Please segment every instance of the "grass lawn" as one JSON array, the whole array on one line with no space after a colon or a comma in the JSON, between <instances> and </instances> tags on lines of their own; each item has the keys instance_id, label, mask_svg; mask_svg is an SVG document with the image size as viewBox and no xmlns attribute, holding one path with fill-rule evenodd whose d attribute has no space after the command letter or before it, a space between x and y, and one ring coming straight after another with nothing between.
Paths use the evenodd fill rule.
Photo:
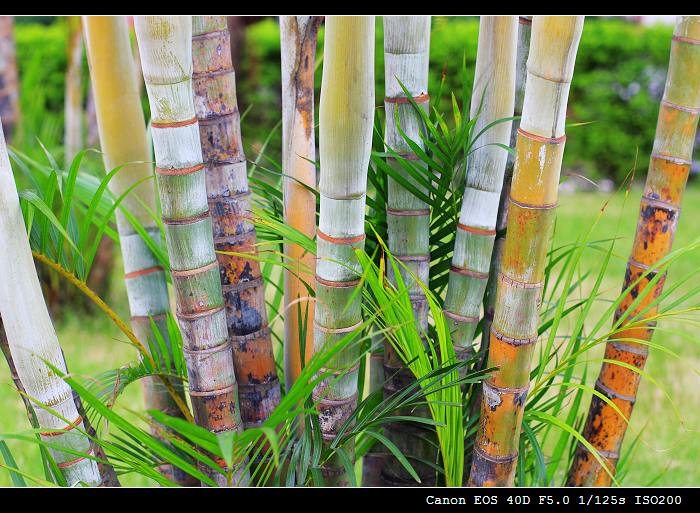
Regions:
<instances>
[{"instance_id":1,"label":"grass lawn","mask_svg":"<svg viewBox=\"0 0 700 513\"><path fill-rule=\"evenodd\" d=\"M660 322L653 341L682 356L682 359L652 348L644 372L658 384L653 384L650 379L644 379L640 387L638 398L625 441L628 447L635 435L642 434L623 484L629 486L687 486L700 484L700 472L696 463L700 457L700 409L688 406L697 404L700 396L700 326L669 320ZM594 230L591 240L619 237L615 245L614 256L607 270L601 288L607 298L613 299L620 293L627 259L631 249L638 213L641 188L633 188L625 203L622 193L616 194L606 208L603 217ZM604 203L611 195L588 193L561 195L555 237L555 246L574 241L579 235L589 230ZM684 199L682 212L673 248L678 249L689 244L700 237L700 186L691 183ZM688 278L695 274L700 263L700 251L693 251L674 263L669 270L666 287L684 280L682 290L688 290L691 283L697 286L697 281ZM583 269L597 270L596 258L603 259L601 253L587 252L588 258L582 265ZM596 322L607 305L600 302L590 313L589 327ZM589 382L592 386L601 364L590 364ZM603 346L596 354L590 358L602 358ZM692 318L697 321L697 313L691 313Z\"/></svg>"},{"instance_id":2,"label":"grass lawn","mask_svg":"<svg viewBox=\"0 0 700 513\"><path fill-rule=\"evenodd\" d=\"M646 380L642 383L627 443L641 430L641 440L625 480L624 485L650 485L684 486L700 484L700 472L696 463L700 458L700 409L695 407L700 397L700 327L668 321L663 327L675 332L661 331L654 340L681 355L682 359L652 349L646 372L657 381L657 386ZM89 315L70 314L56 326L71 372L86 377L124 364L135 358L135 352L125 341L125 337L100 313ZM613 298L619 294L636 222L640 189L633 189L625 206L620 193L610 202L592 238L599 239L622 236L616 245L615 256L608 269L602 287L607 297ZM572 242L589 229L609 195L594 193L579 193L561 196L556 235L556 245ZM13 433L28 429L22 403L14 391L7 367L0 363L0 433ZM691 185L686 196L675 247L680 248L700 236L700 228L695 223L700 220L700 186ZM38 476L42 475L38 451L32 444L8 441L14 456L23 470ZM700 261L700 254L695 252L674 264L670 271L667 285L694 273ZM115 279L110 302L124 319L129 318L122 279ZM117 408L138 410L142 408L141 389L133 384L119 400ZM146 480L138 476L127 476L122 480L125 485L147 485ZM591 251L583 268L595 268L600 254ZM0 486L12 485L8 473L0 469ZM591 322L595 322L605 306L601 304L600 311L593 310ZM598 364L591 364L591 374L597 374ZM121 264L117 263L115 268L121 277Z\"/></svg>"}]
</instances>

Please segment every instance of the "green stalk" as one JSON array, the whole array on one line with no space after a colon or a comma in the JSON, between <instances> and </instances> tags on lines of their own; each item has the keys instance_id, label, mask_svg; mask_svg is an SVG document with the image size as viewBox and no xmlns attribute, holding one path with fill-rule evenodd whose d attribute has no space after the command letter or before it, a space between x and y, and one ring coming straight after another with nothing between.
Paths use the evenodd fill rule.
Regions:
<instances>
[{"instance_id":1,"label":"green stalk","mask_svg":"<svg viewBox=\"0 0 700 513\"><path fill-rule=\"evenodd\" d=\"M137 182L143 182L124 198L121 205L138 220L151 237L160 238L160 231L150 212L156 212L154 180L148 180L152 175L151 157L140 100L126 17L85 16L83 21L98 129L106 172L119 166L125 166L110 179L109 187L116 197L120 197ZM155 256L121 211L117 210L117 224L124 266L126 287L133 333L145 346L153 336L151 321L155 323L172 356L172 351L167 325L167 314L170 309L166 275ZM163 385L156 377L144 379L145 408L159 410L172 416L184 416ZM169 478L183 485L191 485L196 482L190 476L171 465L164 465L160 470ZM171 380L171 384L183 402L185 398L182 383Z\"/></svg>"},{"instance_id":2,"label":"green stalk","mask_svg":"<svg viewBox=\"0 0 700 513\"><path fill-rule=\"evenodd\" d=\"M458 359L464 362L473 356L472 345L485 292L496 231L497 213L508 155L508 151L496 145L509 145L512 121L493 123L512 116L514 107L518 24L516 16L481 16L474 84L469 116L476 119L472 133L478 137L469 156L466 175L466 185L461 208L444 307Z\"/></svg>"},{"instance_id":3,"label":"green stalk","mask_svg":"<svg viewBox=\"0 0 700 513\"><path fill-rule=\"evenodd\" d=\"M250 194L240 128L240 118L236 97L235 74L232 66L229 35L225 16L194 16L193 21L193 77L195 110L199 123L199 131L202 153L206 168L206 186L213 225L214 246L217 252L229 337L233 350L233 360L238 383L241 417L245 428L262 425L280 401L280 386L276 370L264 296L264 285L259 262L255 259L256 231L250 219Z\"/></svg>"},{"instance_id":4,"label":"green stalk","mask_svg":"<svg viewBox=\"0 0 700 513\"><path fill-rule=\"evenodd\" d=\"M578 44L583 26L583 17L569 16L562 17L534 16L530 52L528 59L523 112L516 145L516 159L510 196L508 231L497 288L495 316L490 333L488 367L497 369L482 383L481 416L474 447L469 484L476 486L513 486L516 467L522 418L528 390L531 361L538 337L539 316L546 258L554 223L565 137L564 133L566 108Z\"/></svg>"},{"instance_id":5,"label":"green stalk","mask_svg":"<svg viewBox=\"0 0 700 513\"><path fill-rule=\"evenodd\" d=\"M314 326L314 351L318 352L358 329L362 325L361 294L356 289L359 282L360 266L354 250L364 248L365 235L364 222L368 168L371 149L374 101L374 16L345 17L328 16L326 20L323 72L320 103L320 151L321 173L319 189L321 198L319 226L317 232L317 297ZM354 411L357 400L357 348L343 352L329 362L328 368L333 374L314 389L313 398L318 401L320 429L326 444L336 436L340 427ZM347 484L348 478L340 461L334 459L325 465L323 472L327 485Z\"/></svg>"},{"instance_id":6,"label":"green stalk","mask_svg":"<svg viewBox=\"0 0 700 513\"><path fill-rule=\"evenodd\" d=\"M134 19L137 37L141 53L141 60L152 116L151 126L155 153L156 171L177 310L177 316L183 336L183 345L189 378L190 397L196 423L214 433L235 432L242 429L231 344L228 338L226 315L212 233L212 221L209 211L198 125L192 96L192 17L139 16ZM247 484L247 471L237 471L233 479L234 484ZM212 476L220 486L228 484L226 476L217 473Z\"/></svg>"},{"instance_id":7,"label":"green stalk","mask_svg":"<svg viewBox=\"0 0 700 513\"><path fill-rule=\"evenodd\" d=\"M387 157L388 164L405 179L420 189L424 189L406 170L398 159L408 160L428 175L427 165L417 157L400 132L423 148L424 124L420 115L408 100L406 90L416 105L427 113L429 109L428 80L431 16L384 16L385 98L386 124L384 141L388 151L396 152L397 157ZM419 333L424 337L428 327L428 303L420 283L427 285L429 281L430 254L429 241L430 210L428 205L390 177L388 181L387 216L388 247L394 257L407 267L401 269L402 279L407 286ZM435 444L430 443L431 431L420 424L402 422L384 425L386 435L406 456L431 461L436 459ZM384 340L384 397L388 398L412 383L416 379L389 342ZM395 457L387 455L382 470L383 482L399 485L415 484L415 480ZM431 466L415 461L411 462L424 485L435 484L435 472ZM420 415L430 417L427 407L419 411L398 411L398 415ZM390 266L389 279L395 283Z\"/></svg>"}]
</instances>

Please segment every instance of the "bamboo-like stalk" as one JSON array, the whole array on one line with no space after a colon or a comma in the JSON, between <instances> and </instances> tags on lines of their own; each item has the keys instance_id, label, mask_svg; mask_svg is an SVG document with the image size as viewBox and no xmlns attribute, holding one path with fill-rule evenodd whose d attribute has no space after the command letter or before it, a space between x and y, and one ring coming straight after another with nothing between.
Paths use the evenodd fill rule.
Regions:
<instances>
[{"instance_id":1,"label":"bamboo-like stalk","mask_svg":"<svg viewBox=\"0 0 700 513\"><path fill-rule=\"evenodd\" d=\"M386 115L385 144L388 149L423 169L427 175L427 166L418 158L400 132L420 146L424 147L421 137L425 130L421 117L407 98L405 88L416 104L427 112L429 111L428 74L431 16L384 16L385 97L384 101ZM430 207L394 179L389 178L387 203L388 247L392 254L411 271L401 268L402 279L406 283L416 322L416 329L426 334L428 326L428 303L420 283L426 286L429 281L430 254L429 241ZM429 431L424 426L402 422L385 425L385 435L407 455L430 461L435 460L436 448L429 441ZM384 342L384 396L389 397L409 385L415 378L388 341ZM382 467L382 477L388 484L415 484L415 480L395 457L387 456ZM412 463L424 485L434 484L434 469L413 459ZM423 189L394 157L388 157L387 162L406 180ZM398 414L430 416L429 411L425 408L420 412L403 411ZM391 272L389 279L396 281ZM416 276L419 283L412 277L411 273Z\"/></svg>"},{"instance_id":2,"label":"bamboo-like stalk","mask_svg":"<svg viewBox=\"0 0 700 513\"><path fill-rule=\"evenodd\" d=\"M482 344L481 351L485 351L487 344L495 309L496 293L496 287L504 245L507 233L507 220L509 199L515 156L509 152L501 192L496 223L496 237L494 243L488 281L484 301L484 317L482 335ZM515 96L514 117L520 117L522 113L526 75L527 69L526 65L529 52L532 16L519 16L515 82ZM518 129L521 121L517 119L512 122L510 141L510 147L514 149L516 145Z\"/></svg>"},{"instance_id":3,"label":"bamboo-like stalk","mask_svg":"<svg viewBox=\"0 0 700 513\"><path fill-rule=\"evenodd\" d=\"M94 454L89 440L84 434L85 426L73 400L72 390L65 382L48 364L66 374L66 364L42 294L31 252L14 179L3 135L0 131L0 245L2 249L0 253L0 312L9 344L10 352L18 375L27 393L32 399L55 413L38 406L34 409L39 426L45 431L40 435L44 440L65 449L87 454ZM92 486L101 485L101 479L97 465L93 459L78 456L52 447L50 451L70 487L82 483Z\"/></svg>"},{"instance_id":4,"label":"bamboo-like stalk","mask_svg":"<svg viewBox=\"0 0 700 513\"><path fill-rule=\"evenodd\" d=\"M67 69L65 79L64 132L64 149L65 155L64 162L67 168L74 157L81 148L82 144L83 117L82 98L82 71L83 43L81 29L81 20L79 16L69 16L67 20L68 28L68 47Z\"/></svg>"},{"instance_id":5,"label":"bamboo-like stalk","mask_svg":"<svg viewBox=\"0 0 700 513\"><path fill-rule=\"evenodd\" d=\"M13 16L0 16L0 117L3 123L2 127L7 141L10 142L16 125L19 119L20 110L19 107L19 89L16 59L16 50L14 38L13 20Z\"/></svg>"},{"instance_id":6,"label":"bamboo-like stalk","mask_svg":"<svg viewBox=\"0 0 700 513\"><path fill-rule=\"evenodd\" d=\"M488 367L497 369L482 384L481 416L474 449L469 484L479 486L512 486L517 462L521 421L528 389L531 359L538 336L539 314L547 251L553 230L565 136L564 131L566 108L578 44L583 26L583 16L534 16L530 52L528 59L523 112L516 145L516 159L510 196L508 231L497 288L496 309L490 335Z\"/></svg>"},{"instance_id":7,"label":"bamboo-like stalk","mask_svg":"<svg viewBox=\"0 0 700 513\"><path fill-rule=\"evenodd\" d=\"M472 345L489 274L489 270L496 230L497 213L508 155L507 151L497 145L509 145L512 121L502 122L485 129L498 120L512 116L514 108L518 23L516 16L481 16L474 84L470 108L470 116L477 119L472 133L479 134L484 131L475 143L475 149L469 157L466 176L466 185L458 225L444 308L458 360L468 360L473 354Z\"/></svg>"},{"instance_id":8,"label":"bamboo-like stalk","mask_svg":"<svg viewBox=\"0 0 700 513\"><path fill-rule=\"evenodd\" d=\"M596 391L609 399L622 413L626 419L600 397L593 395L583 434L587 441L598 451L610 473L603 467L586 447L578 445L567 484L571 486L609 486L615 472L628 421L632 413L641 377L640 371L644 368L648 354L648 344L654 333L655 321L648 320L658 314L658 305L647 307L661 295L666 275L650 286L657 273L652 270L671 250L680 214L680 206L690 168L700 109L700 16L679 16L676 20L664 93L661 103L655 136L645 188L642 196L636 233L623 284L623 291L638 281L625 296L615 314L615 323L629 310L636 298L645 292L644 298L633 308L607 343L602 367L595 386Z\"/></svg>"},{"instance_id":9,"label":"bamboo-like stalk","mask_svg":"<svg viewBox=\"0 0 700 513\"><path fill-rule=\"evenodd\" d=\"M316 187L314 116L314 70L317 36L322 17L316 16L280 16L282 85L283 143L282 161L284 177L284 219L287 224L313 239L316 225L316 199L313 191ZM310 299L310 289L315 291L315 256L294 244L285 244L284 253L289 268L284 271L284 298L285 326L284 353L285 383L288 390L301 372L302 360L307 363L313 351L313 330L310 322L314 319L314 303ZM300 338L303 331L305 335L303 342Z\"/></svg>"},{"instance_id":10,"label":"bamboo-like stalk","mask_svg":"<svg viewBox=\"0 0 700 513\"><path fill-rule=\"evenodd\" d=\"M226 316L212 232L212 221L207 200L205 174L192 91L192 19L187 16L138 16L134 20L152 118L151 123L159 191L173 286L176 295L177 315L183 337L184 355L188 371L190 396L196 423L214 433L238 431L242 428L231 344L227 333ZM234 484L246 484L247 473L234 476ZM214 477L220 485L226 484L225 477L217 473Z\"/></svg>"},{"instance_id":11,"label":"bamboo-like stalk","mask_svg":"<svg viewBox=\"0 0 700 513\"><path fill-rule=\"evenodd\" d=\"M478 368L483 369L488 356L489 336L494 315L496 300L496 290L507 231L507 218L510 193L515 156L509 152L500 197L495 228L496 232L491 259L488 279L484 296L484 312L482 324L480 354ZM529 50L532 16L520 16L518 28L518 45L516 63L514 116L519 117L522 113L526 72L526 64ZM472 416L478 415L481 404L480 383L475 388L475 394L478 399L471 404L470 411ZM519 119L512 122L509 148L516 149L517 133L520 123ZM465 476L469 475L465 471Z\"/></svg>"},{"instance_id":12,"label":"bamboo-like stalk","mask_svg":"<svg viewBox=\"0 0 700 513\"><path fill-rule=\"evenodd\" d=\"M98 129L106 172L125 164L110 181L109 187L116 197L121 197L131 187L141 181L122 201L122 205L138 220L150 236L156 239L160 238L160 231L150 212L156 212L155 189L152 174L151 156L138 89L126 17L84 16L83 21ZM153 337L151 321L155 322L172 355L167 325L167 314L170 308L165 270L122 212L118 210L116 216L125 273L125 281L131 317L131 326L136 337L146 346ZM143 382L146 408L159 410L172 416L183 416L161 382L155 378L148 378ZM197 481L170 464L159 469L168 477L183 485L192 485ZM173 386L184 400L183 383L171 382Z\"/></svg>"},{"instance_id":13,"label":"bamboo-like stalk","mask_svg":"<svg viewBox=\"0 0 700 513\"><path fill-rule=\"evenodd\" d=\"M229 337L233 350L234 367L237 378L241 417L245 428L259 425L266 420L280 401L280 387L276 370L264 296L264 285L259 262L255 259L256 231L250 219L250 192L248 187L246 159L243 151L238 107L236 99L235 76L231 61L230 40L225 16L194 16L193 21L193 37L192 46L195 113L199 121L200 142L206 169L206 185L209 207L212 216L214 244L217 252Z\"/></svg>"},{"instance_id":14,"label":"bamboo-like stalk","mask_svg":"<svg viewBox=\"0 0 700 513\"><path fill-rule=\"evenodd\" d=\"M364 225L367 172L371 149L374 102L374 16L356 16L350 17L328 16L325 25L324 58L320 104L320 216L317 234L317 263L316 267L317 295L314 326L314 350L318 351L357 330L362 325L361 294L356 294L360 270L355 250L364 248L365 234ZM357 350L347 349L328 363L331 376L316 387L312 396L319 402L319 422L324 441L332 440L354 409L357 401ZM327 462L323 470L327 485L347 484L341 461Z\"/></svg>"}]
</instances>

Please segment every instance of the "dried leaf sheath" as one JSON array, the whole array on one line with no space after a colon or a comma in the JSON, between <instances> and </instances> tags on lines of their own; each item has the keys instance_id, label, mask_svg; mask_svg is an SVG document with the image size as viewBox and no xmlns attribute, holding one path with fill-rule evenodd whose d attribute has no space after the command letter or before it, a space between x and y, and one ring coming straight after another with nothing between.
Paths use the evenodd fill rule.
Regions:
<instances>
[{"instance_id":1,"label":"dried leaf sheath","mask_svg":"<svg viewBox=\"0 0 700 513\"><path fill-rule=\"evenodd\" d=\"M508 145L512 122L501 122L485 129L498 120L512 116L514 105L518 23L516 16L481 16L479 38L474 84L469 115L476 120L472 133L479 135L468 161L465 192L462 203L444 308L451 332L456 354L459 359L466 360L473 354L472 344L488 279L492 251L496 232L495 228L499 202L508 153L496 144Z\"/></svg>"},{"instance_id":2,"label":"dried leaf sheath","mask_svg":"<svg viewBox=\"0 0 700 513\"><path fill-rule=\"evenodd\" d=\"M316 198L313 191L316 187L314 116L314 70L318 29L323 18L319 16L280 16L281 46L283 137L284 209L284 221L291 227L299 230L310 238L314 238L316 223ZM284 305L285 333L284 344L285 382L287 389L292 386L300 372L302 359L306 362L311 357L313 349L313 336L314 302L304 299L310 297L309 288L315 290L315 259L313 254L294 244L285 244L284 253L291 270L284 270ZM306 338L300 340L303 330ZM302 358L302 341L304 354Z\"/></svg>"},{"instance_id":3,"label":"dried leaf sheath","mask_svg":"<svg viewBox=\"0 0 700 513\"><path fill-rule=\"evenodd\" d=\"M517 462L520 427L529 384L531 358L537 338L544 269L553 226L565 137L564 130L566 107L577 49L583 25L583 17L562 17L534 16L530 54L528 58L523 114L517 140L515 166L511 191L508 219L508 231L497 289L496 308L490 335L490 347L487 367L498 368L483 382L480 423L477 432L469 482L473 486L512 486Z\"/></svg>"},{"instance_id":4,"label":"dried leaf sheath","mask_svg":"<svg viewBox=\"0 0 700 513\"><path fill-rule=\"evenodd\" d=\"M190 17L140 16L134 20L152 118L152 130L159 190L173 285L175 291L178 319L182 332L185 357L188 371L190 394L195 420L201 426L215 433L242 429L231 345L228 336L218 265L215 254L205 181L205 168L202 162L198 123L195 114L192 92L192 26ZM225 477L217 474L216 478L220 484L225 484Z\"/></svg>"},{"instance_id":5,"label":"dried leaf sheath","mask_svg":"<svg viewBox=\"0 0 700 513\"><path fill-rule=\"evenodd\" d=\"M692 155L700 109L700 17L683 16L677 18L672 44L667 79L658 119L655 138L644 192L642 197L636 234L623 283L623 291L639 280L624 298L615 315L616 323L642 293L646 294L622 322L620 328L607 342L604 358L643 370L648 354L648 342L652 338L655 322L646 321L658 313L658 305L641 312L661 295L665 279L665 274L652 286L649 282L658 274L652 271L640 280L643 274L657 265L671 250L680 212L680 206L692 160ZM593 396L583 435L602 457L611 473L614 474L628 422L616 412L613 407L597 396ZM628 420L631 416L641 376L637 371L614 363L604 362L595 389L615 404ZM568 479L568 486L608 486L611 482L610 475L583 445L579 443Z\"/></svg>"},{"instance_id":6,"label":"dried leaf sheath","mask_svg":"<svg viewBox=\"0 0 700 513\"><path fill-rule=\"evenodd\" d=\"M425 128L419 114L408 100L405 88L416 104L427 112L429 108L428 75L431 16L384 16L385 96L384 102L386 117L385 142L387 148L428 173L427 167L413 152L401 133L422 147L422 138ZM393 255L407 267L425 287L429 281L430 253L429 241L430 207L389 176L387 205L388 245ZM435 446L426 441L429 431L419 425L403 422L384 425L386 436L407 455L430 461L435 461ZM405 365L388 340L384 343L384 396L389 397L415 380L413 374ZM428 327L428 304L422 289L409 272L401 268L402 280L407 284L418 330L425 334ZM403 484L415 484L415 480L394 456L387 455L382 470L383 479L388 483ZM424 484L434 483L434 469L415 460L411 462ZM388 164L404 178L420 189L424 189L394 157L387 157ZM422 412L402 411L397 414L430 416L426 407Z\"/></svg>"},{"instance_id":7,"label":"dried leaf sheath","mask_svg":"<svg viewBox=\"0 0 700 513\"><path fill-rule=\"evenodd\" d=\"M142 224L151 237L160 238L160 232L149 211L156 212L155 189L152 177L151 155L146 132L126 19L121 17L85 16L83 22L103 160L107 171L129 163L110 180L109 187L117 198L138 182L142 182L125 197L121 204ZM167 325L167 314L170 308L165 272L144 241L119 209L116 215L124 266L126 287L134 335L146 345L153 337L151 318L171 351ZM172 416L183 416L161 382L156 378L148 378L144 380L145 408L160 410ZM160 468L166 476L184 485L192 485L197 481L171 464ZM172 382L173 387L185 398L182 382Z\"/></svg>"},{"instance_id":8,"label":"dried leaf sheath","mask_svg":"<svg viewBox=\"0 0 700 513\"><path fill-rule=\"evenodd\" d=\"M17 373L28 395L42 405L56 411L56 415L39 406L34 407L39 426L43 430L42 439L59 447L87 454L92 452L90 441L84 434L85 426L76 408L70 387L47 363L66 374L66 366L63 354L43 298L32 255L4 137L0 127L0 248L0 313ZM84 483L90 486L97 486L102 483L97 465L94 460L56 449L49 449L70 487Z\"/></svg>"},{"instance_id":9,"label":"dried leaf sheath","mask_svg":"<svg viewBox=\"0 0 700 513\"><path fill-rule=\"evenodd\" d=\"M214 242L218 260L229 336L232 346L242 419L245 427L256 426L265 421L280 401L280 392L266 312L263 281L259 263L245 254L255 255L256 231L250 220L250 194L240 128L240 117L236 98L235 75L231 62L230 39L225 16L194 16L193 21L193 75L195 111L199 122L199 133L203 157L206 167L206 185L210 212L212 217Z\"/></svg>"},{"instance_id":10,"label":"dried leaf sheath","mask_svg":"<svg viewBox=\"0 0 700 513\"><path fill-rule=\"evenodd\" d=\"M374 16L349 17L328 16L325 24L324 60L320 104L320 217L317 232L317 298L314 323L314 352L318 351L357 330L362 324L360 293L355 294L359 279L359 264L354 250L364 248L365 231L364 225L367 173L371 148L374 101ZM327 366L332 375L316 387L313 394L314 400L319 400L319 417L321 432L325 441L332 440L357 405L357 348L352 345L331 360ZM343 484L348 482L340 461L329 461L323 469L327 484Z\"/></svg>"}]
</instances>

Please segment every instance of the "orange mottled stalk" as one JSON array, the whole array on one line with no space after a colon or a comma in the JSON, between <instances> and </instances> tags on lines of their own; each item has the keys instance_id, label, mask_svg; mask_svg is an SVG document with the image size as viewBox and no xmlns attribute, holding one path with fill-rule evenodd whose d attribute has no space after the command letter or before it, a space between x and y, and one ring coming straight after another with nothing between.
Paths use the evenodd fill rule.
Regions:
<instances>
[{"instance_id":1,"label":"orange mottled stalk","mask_svg":"<svg viewBox=\"0 0 700 513\"><path fill-rule=\"evenodd\" d=\"M280 16L281 36L282 100L283 124L284 218L285 223L312 238L315 236L316 220L316 198L313 191L316 187L314 116L314 68L317 36L322 17L316 16ZM315 291L315 256L298 245L289 243L284 246L285 261L290 267L284 272L284 310L285 326L284 349L285 383L288 390L301 372L302 360L307 363L313 352L313 335L314 303L310 299L310 289Z\"/></svg>"},{"instance_id":2,"label":"orange mottled stalk","mask_svg":"<svg viewBox=\"0 0 700 513\"><path fill-rule=\"evenodd\" d=\"M528 60L523 112L516 145L516 159L512 182L508 219L508 237L505 242L496 295L496 307L490 335L490 348L487 367L497 369L483 382L480 423L477 430L469 482L473 486L512 486L517 463L521 423L528 390L531 360L538 337L539 314L547 253L554 224L559 180L565 140L564 132L566 108L577 48L583 26L583 17L534 16L531 45Z\"/></svg>"},{"instance_id":3,"label":"orange mottled stalk","mask_svg":"<svg viewBox=\"0 0 700 513\"><path fill-rule=\"evenodd\" d=\"M593 396L583 435L598 452L610 472L604 468L587 448L579 443L568 480L568 486L609 486L615 471L629 418L632 413L641 376L640 372L646 363L649 342L653 334L655 322L649 320L658 313L658 305L647 307L662 294L665 276L658 279L651 290L645 290L657 273L654 268L671 250L680 212L680 206L692 160L692 154L700 109L700 17L683 16L677 19L672 43L667 80L658 118L656 133L646 184L642 198L637 229L623 284L623 291L635 284L625 296L615 315L616 324L622 315L627 314L620 327L608 341L600 374L596 383L596 390L619 408L625 418L619 415L612 406L598 396ZM646 294L631 311L632 304L642 293Z\"/></svg>"}]
</instances>

